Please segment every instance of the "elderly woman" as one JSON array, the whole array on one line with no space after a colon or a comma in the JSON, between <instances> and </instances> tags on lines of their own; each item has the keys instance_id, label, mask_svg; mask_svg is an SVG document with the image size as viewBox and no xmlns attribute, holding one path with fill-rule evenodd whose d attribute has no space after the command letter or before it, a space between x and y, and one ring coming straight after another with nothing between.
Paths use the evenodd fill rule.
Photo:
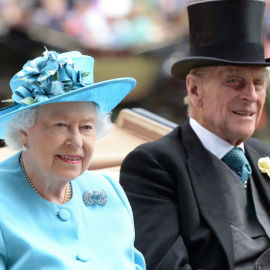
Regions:
<instances>
[{"instance_id":1,"label":"elderly woman","mask_svg":"<svg viewBox=\"0 0 270 270\"><path fill-rule=\"evenodd\" d=\"M136 83L133 78L121 78L97 83L93 83L93 57L83 56L78 51L59 54L53 51L46 51L43 56L27 62L21 71L12 78L11 83L13 105L0 109L0 138L4 139L10 146L20 151L0 164L0 269L24 270L37 269L114 270L145 269L144 260L140 252L134 248L134 230L132 212L128 201L120 185L116 182L87 170L91 161L96 139L107 133L110 123L110 111L132 90Z\"/></svg>"}]
</instances>

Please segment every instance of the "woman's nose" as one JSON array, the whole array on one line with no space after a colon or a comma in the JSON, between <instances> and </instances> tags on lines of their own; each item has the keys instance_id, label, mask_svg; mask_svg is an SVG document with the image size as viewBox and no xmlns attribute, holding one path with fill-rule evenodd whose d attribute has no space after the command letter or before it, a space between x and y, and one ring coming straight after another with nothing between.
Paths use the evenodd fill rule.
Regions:
<instances>
[{"instance_id":1,"label":"woman's nose","mask_svg":"<svg viewBox=\"0 0 270 270\"><path fill-rule=\"evenodd\" d=\"M67 140L67 144L72 147L76 149L80 148L81 146L82 148L83 143L82 138L80 132L78 128L75 128L69 131L69 136Z\"/></svg>"}]
</instances>

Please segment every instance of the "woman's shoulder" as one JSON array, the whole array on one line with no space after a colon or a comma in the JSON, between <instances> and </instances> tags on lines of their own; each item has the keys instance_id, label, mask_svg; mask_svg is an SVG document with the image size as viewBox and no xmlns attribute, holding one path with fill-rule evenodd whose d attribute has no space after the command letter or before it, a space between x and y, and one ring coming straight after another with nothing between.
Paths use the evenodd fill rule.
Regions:
<instances>
[{"instance_id":1,"label":"woman's shoulder","mask_svg":"<svg viewBox=\"0 0 270 270\"><path fill-rule=\"evenodd\" d=\"M1 162L0 163L0 190L2 190L0 197L1 199L1 205L3 205L3 198L5 198L9 201L11 196L18 196L17 192L21 192L24 187L21 180L23 174L19 161L20 153L18 153ZM18 189L13 187L21 187Z\"/></svg>"},{"instance_id":2,"label":"woman's shoulder","mask_svg":"<svg viewBox=\"0 0 270 270\"><path fill-rule=\"evenodd\" d=\"M17 170L20 166L19 161L20 153L16 153L16 154L12 156L1 162L0 163L0 174L9 174L13 172L17 171Z\"/></svg>"}]
</instances>

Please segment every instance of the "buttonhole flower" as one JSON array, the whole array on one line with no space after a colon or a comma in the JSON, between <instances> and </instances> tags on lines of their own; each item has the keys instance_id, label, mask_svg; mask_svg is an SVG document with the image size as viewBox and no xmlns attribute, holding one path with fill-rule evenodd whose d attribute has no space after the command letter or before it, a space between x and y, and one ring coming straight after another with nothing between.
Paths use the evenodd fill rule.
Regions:
<instances>
[{"instance_id":1,"label":"buttonhole flower","mask_svg":"<svg viewBox=\"0 0 270 270\"><path fill-rule=\"evenodd\" d=\"M270 178L270 158L268 157L262 157L264 158L260 158L258 161L258 166L261 172L263 173L267 173L267 174Z\"/></svg>"}]
</instances>

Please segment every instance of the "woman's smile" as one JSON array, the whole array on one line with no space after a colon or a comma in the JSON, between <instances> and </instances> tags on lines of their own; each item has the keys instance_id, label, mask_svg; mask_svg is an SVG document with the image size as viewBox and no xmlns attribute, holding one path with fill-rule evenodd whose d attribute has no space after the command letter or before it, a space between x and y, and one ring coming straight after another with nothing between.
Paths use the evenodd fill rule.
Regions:
<instances>
[{"instance_id":1,"label":"woman's smile","mask_svg":"<svg viewBox=\"0 0 270 270\"><path fill-rule=\"evenodd\" d=\"M81 162L82 158L81 156L71 155L57 155L58 158L63 161L70 164L77 164Z\"/></svg>"}]
</instances>

